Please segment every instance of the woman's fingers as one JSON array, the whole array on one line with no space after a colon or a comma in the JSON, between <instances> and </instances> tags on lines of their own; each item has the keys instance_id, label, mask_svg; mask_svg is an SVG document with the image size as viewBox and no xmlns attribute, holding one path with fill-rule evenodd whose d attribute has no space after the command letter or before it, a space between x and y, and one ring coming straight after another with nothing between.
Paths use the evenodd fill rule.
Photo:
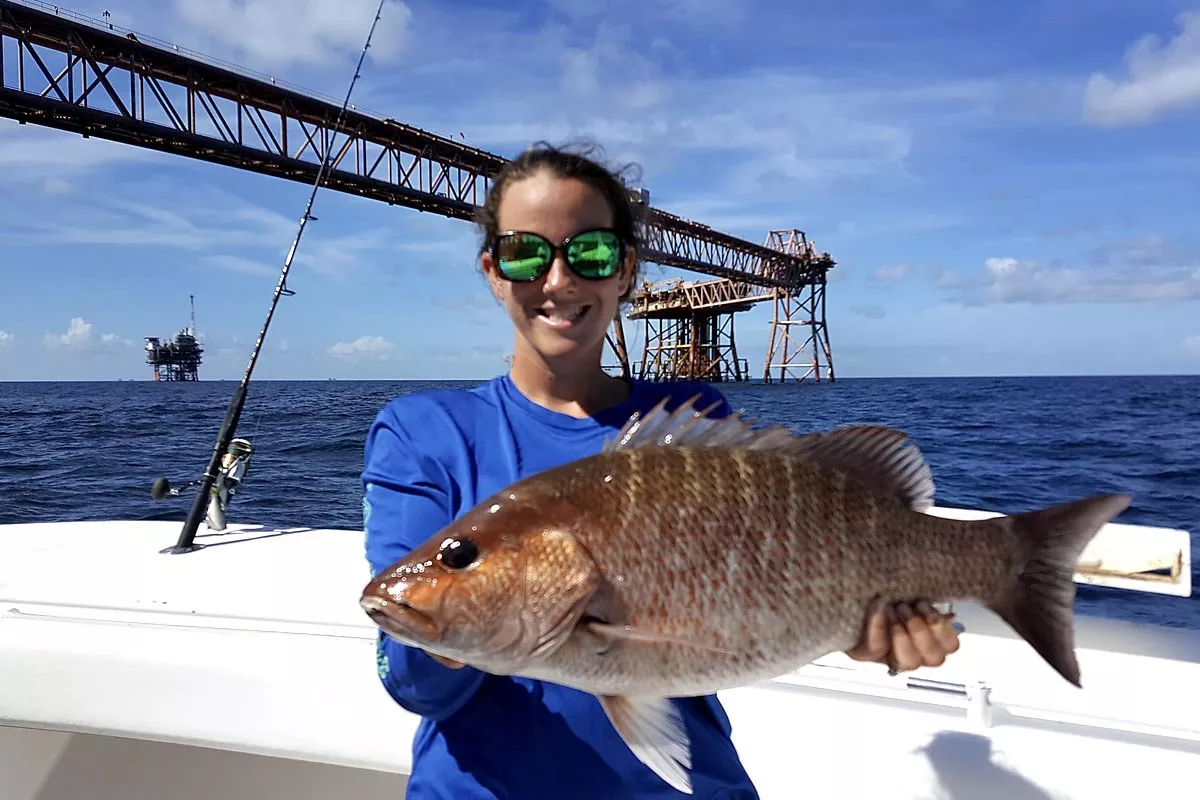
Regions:
<instances>
[{"instance_id":1,"label":"woman's fingers","mask_svg":"<svg viewBox=\"0 0 1200 800\"><path fill-rule=\"evenodd\" d=\"M883 662L890 649L888 618L887 609L880 609L869 618L862 638L857 645L846 653L849 657L859 661L876 662Z\"/></svg>"},{"instance_id":2,"label":"woman's fingers","mask_svg":"<svg viewBox=\"0 0 1200 800\"><path fill-rule=\"evenodd\" d=\"M959 647L958 636L951 624L952 617L941 614L926 601L921 600L914 604L916 608L906 603L898 603L895 607L897 622L893 624L891 630L894 659L897 668L902 671L915 669L922 666L939 666L943 664L947 655L956 651Z\"/></svg>"}]
</instances>

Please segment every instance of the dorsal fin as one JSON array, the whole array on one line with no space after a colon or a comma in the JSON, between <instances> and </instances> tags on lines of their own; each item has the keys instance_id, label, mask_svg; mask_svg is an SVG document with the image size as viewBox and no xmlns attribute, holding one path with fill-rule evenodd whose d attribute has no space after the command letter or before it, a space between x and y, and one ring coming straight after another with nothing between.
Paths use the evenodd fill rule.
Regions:
<instances>
[{"instance_id":1,"label":"dorsal fin","mask_svg":"<svg viewBox=\"0 0 1200 800\"><path fill-rule=\"evenodd\" d=\"M902 431L879 425L850 425L822 434L812 434L796 438L786 449L801 458L844 471L861 481L870 489L892 497L914 511L924 511L932 506L935 489L931 471L920 450Z\"/></svg>"},{"instance_id":2,"label":"dorsal fin","mask_svg":"<svg viewBox=\"0 0 1200 800\"><path fill-rule=\"evenodd\" d=\"M644 415L634 413L614 439L605 444L605 451L650 446L724 446L748 449L767 449L776 448L795 441L795 436L789 429L779 426L754 430L736 413L723 418L714 418L706 416L718 405L713 404L701 410L696 409L695 404L700 395L695 395L672 412L665 410L668 402L665 398Z\"/></svg>"},{"instance_id":3,"label":"dorsal fin","mask_svg":"<svg viewBox=\"0 0 1200 800\"><path fill-rule=\"evenodd\" d=\"M827 433L797 434L782 425L754 428L736 413L723 418L707 417L716 404L699 411L695 406L698 394L671 412L666 411L666 398L644 415L634 413L616 436L604 446L605 451L651 446L722 447L745 450L773 450L786 453L796 458L845 472L863 483L871 490L893 498L912 510L923 511L932 505L934 486L930 469L919 450L902 431L880 425L853 425L835 429Z\"/></svg>"}]
</instances>

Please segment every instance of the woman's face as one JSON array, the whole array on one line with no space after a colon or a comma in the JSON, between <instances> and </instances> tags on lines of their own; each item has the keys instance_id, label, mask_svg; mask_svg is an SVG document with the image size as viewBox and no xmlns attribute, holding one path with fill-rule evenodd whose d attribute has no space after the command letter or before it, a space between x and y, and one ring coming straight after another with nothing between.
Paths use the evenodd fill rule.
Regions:
<instances>
[{"instance_id":1,"label":"woman's face","mask_svg":"<svg viewBox=\"0 0 1200 800\"><path fill-rule=\"evenodd\" d=\"M482 265L495 295L503 302L517 331L516 350L526 349L552 367L569 367L600 356L606 331L617 311L619 299L631 282L635 254L628 247L625 261L617 275L603 280L585 280L572 272L559 252L546 275L531 282L511 282L501 277L489 252L482 255ZM557 244L580 231L613 225L611 210L602 192L581 180L559 178L546 169L507 185L497 212L498 230L534 232Z\"/></svg>"}]
</instances>

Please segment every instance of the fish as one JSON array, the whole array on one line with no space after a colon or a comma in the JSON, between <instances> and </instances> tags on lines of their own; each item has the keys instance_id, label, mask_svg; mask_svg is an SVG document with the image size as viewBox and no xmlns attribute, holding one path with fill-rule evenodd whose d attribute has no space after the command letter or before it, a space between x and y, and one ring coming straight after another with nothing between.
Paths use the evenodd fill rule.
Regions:
<instances>
[{"instance_id":1,"label":"fish","mask_svg":"<svg viewBox=\"0 0 1200 800\"><path fill-rule=\"evenodd\" d=\"M1083 688L1074 643L1074 569L1083 550L1099 529L1133 502L1130 494L1101 494L1037 510L967 522L928 514L935 493L932 472L919 447L904 432L885 425L854 424L802 435L780 424L759 426L737 414L711 417L712 406L697 409L697 395L670 412L665 401L630 419L598 453L523 478L477 504L367 583L359 601L364 611L386 636L492 674L544 680L594 694L620 736L637 758L673 788L690 795L691 746L673 698L700 696L782 676L824 655L855 647L871 614L895 602L977 602L1007 622L1064 680Z\"/></svg>"}]
</instances>

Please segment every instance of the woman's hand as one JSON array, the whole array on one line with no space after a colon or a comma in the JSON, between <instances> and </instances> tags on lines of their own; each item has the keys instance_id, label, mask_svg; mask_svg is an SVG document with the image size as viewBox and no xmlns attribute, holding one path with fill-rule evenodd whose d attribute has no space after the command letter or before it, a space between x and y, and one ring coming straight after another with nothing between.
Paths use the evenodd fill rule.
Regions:
<instances>
[{"instance_id":1,"label":"woman's hand","mask_svg":"<svg viewBox=\"0 0 1200 800\"><path fill-rule=\"evenodd\" d=\"M920 600L912 606L904 602L879 610L869 619L862 641L846 653L850 658L861 661L887 664L893 673L913 670L923 666L940 666L948 655L959 649L958 631L952 625L954 614L940 614L928 601Z\"/></svg>"}]
</instances>

